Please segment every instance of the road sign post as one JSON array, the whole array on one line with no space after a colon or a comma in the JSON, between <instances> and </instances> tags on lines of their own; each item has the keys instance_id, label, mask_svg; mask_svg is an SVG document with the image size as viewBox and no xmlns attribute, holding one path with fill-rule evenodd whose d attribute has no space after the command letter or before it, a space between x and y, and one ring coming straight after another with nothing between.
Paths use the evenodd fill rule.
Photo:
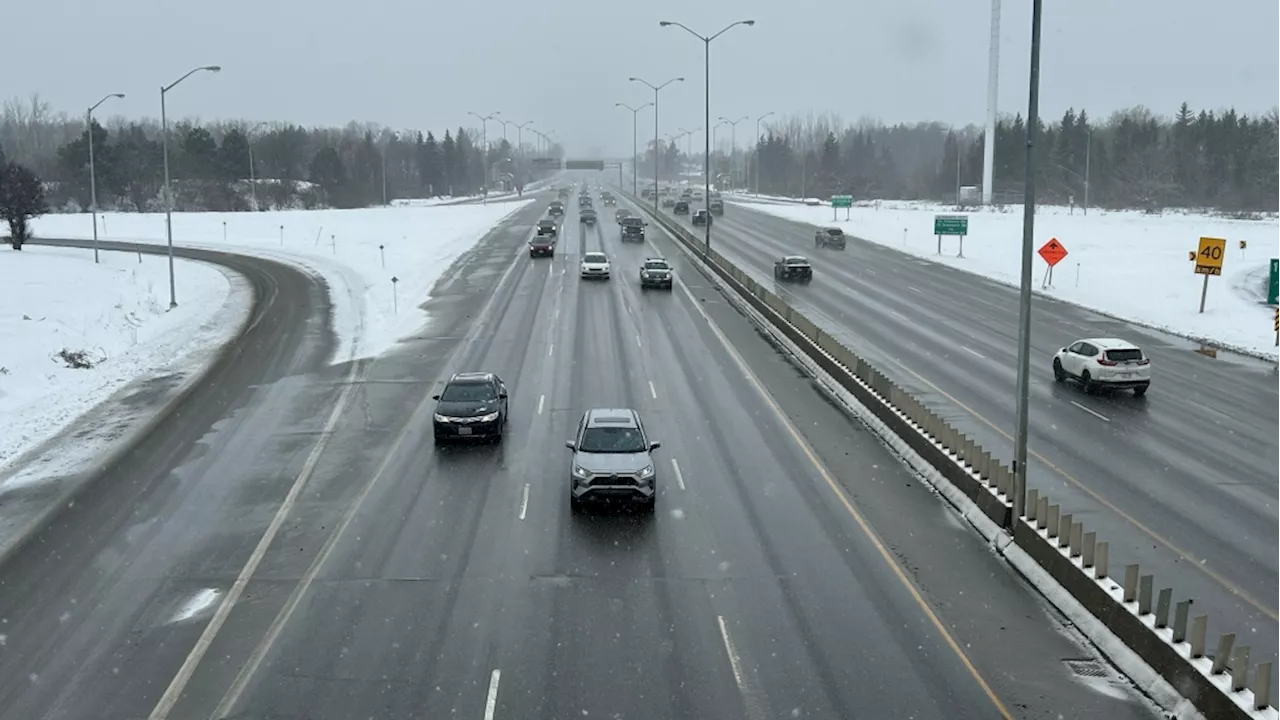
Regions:
<instances>
[{"instance_id":1,"label":"road sign post","mask_svg":"<svg viewBox=\"0 0 1280 720\"><path fill-rule=\"evenodd\" d=\"M1194 258L1194 273L1204 276L1199 309L1199 313L1203 313L1205 309L1209 280L1210 276L1221 275L1225 254L1226 240L1221 238L1201 237L1199 241L1199 246Z\"/></svg>"},{"instance_id":2,"label":"road sign post","mask_svg":"<svg viewBox=\"0 0 1280 720\"><path fill-rule=\"evenodd\" d=\"M1068 251L1062 243L1055 238L1051 238L1047 243L1040 248L1037 252L1047 264L1046 273L1042 282L1042 289L1050 286L1052 281L1052 272L1054 267L1068 256Z\"/></svg>"},{"instance_id":3,"label":"road sign post","mask_svg":"<svg viewBox=\"0 0 1280 720\"><path fill-rule=\"evenodd\" d=\"M1272 258L1270 261L1270 268L1269 283L1267 301L1268 304L1277 305L1280 300L1280 259Z\"/></svg>"},{"instance_id":4,"label":"road sign post","mask_svg":"<svg viewBox=\"0 0 1280 720\"><path fill-rule=\"evenodd\" d=\"M833 222L837 220L836 213L837 208L846 208L846 220L850 220L850 215L853 198L851 195L833 195L831 198L831 205L833 209Z\"/></svg>"},{"instance_id":5,"label":"road sign post","mask_svg":"<svg viewBox=\"0 0 1280 720\"><path fill-rule=\"evenodd\" d=\"M967 215L936 215L934 219L934 232L937 237L937 254L941 255L943 235L958 236L959 240L959 251L957 257L963 258L963 239L967 236L968 220Z\"/></svg>"}]
</instances>

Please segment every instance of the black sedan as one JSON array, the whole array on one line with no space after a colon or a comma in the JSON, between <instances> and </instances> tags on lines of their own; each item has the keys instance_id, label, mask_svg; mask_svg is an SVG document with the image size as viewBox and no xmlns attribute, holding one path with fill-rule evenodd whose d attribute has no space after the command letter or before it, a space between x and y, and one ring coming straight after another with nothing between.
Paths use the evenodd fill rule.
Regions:
<instances>
[{"instance_id":1,"label":"black sedan","mask_svg":"<svg viewBox=\"0 0 1280 720\"><path fill-rule=\"evenodd\" d=\"M784 257L774 262L774 279L780 281L794 281L808 284L812 280L813 270L809 261L805 257L792 255Z\"/></svg>"},{"instance_id":2,"label":"black sedan","mask_svg":"<svg viewBox=\"0 0 1280 720\"><path fill-rule=\"evenodd\" d=\"M465 372L452 375L441 393L433 396L437 403L433 418L434 439L438 443L455 439L488 439L496 442L502 439L508 418L508 392L506 386L495 374L487 372Z\"/></svg>"}]
</instances>

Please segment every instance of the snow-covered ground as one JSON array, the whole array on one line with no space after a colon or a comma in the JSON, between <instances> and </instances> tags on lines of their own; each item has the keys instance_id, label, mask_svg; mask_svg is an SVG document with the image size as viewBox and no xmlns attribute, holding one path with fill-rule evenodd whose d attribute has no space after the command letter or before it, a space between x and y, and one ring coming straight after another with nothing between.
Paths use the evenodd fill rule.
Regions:
<instances>
[{"instance_id":1,"label":"snow-covered ground","mask_svg":"<svg viewBox=\"0 0 1280 720\"><path fill-rule=\"evenodd\" d=\"M329 286L340 343L335 361L376 355L422 327L427 318L419 308L444 270L501 220L531 202L531 198L517 202L434 206L410 206L348 210L287 211L252 213L182 213L173 215L173 242L184 246L223 249L286 261L322 275ZM165 243L165 215L159 214L112 214L99 219L100 239ZM35 220L36 236L52 238L87 238L93 234L89 215L47 215ZM179 276L179 293L186 281L185 274Z\"/></svg>"},{"instance_id":2,"label":"snow-covered ground","mask_svg":"<svg viewBox=\"0 0 1280 720\"><path fill-rule=\"evenodd\" d=\"M1123 318L1273 358L1277 357L1272 308L1264 304L1270 259L1277 256L1280 223L1275 219L1241 220L1187 213L1146 214L1132 211L1090 211L1088 215L1059 206L1040 206L1035 223L1036 249L1055 237L1068 251L1067 257L1056 266L1049 288L1042 288L1047 265L1037 254L1034 259L1035 291ZM1019 280L1022 219L1020 207L1006 212L968 212L970 235L964 239L963 258L957 257L960 242L954 237L943 237L942 255L938 255L932 220L936 214L958 214L952 209L932 204L884 201L878 206L853 207L846 221L846 210L838 209L834 224L832 208L785 204L748 203L756 211L825 227L833 224L858 237L1014 285ZM1198 313L1203 276L1195 275L1187 252L1196 250L1201 236L1226 238L1228 250L1221 277L1210 277L1205 313ZM746 199L731 198L731 202L747 204Z\"/></svg>"},{"instance_id":3,"label":"snow-covered ground","mask_svg":"<svg viewBox=\"0 0 1280 720\"><path fill-rule=\"evenodd\" d=\"M183 303L169 312L167 261L162 257L110 252L101 252L101 264L94 264L92 251L27 245L20 253L0 247L0 284L6 295L0 306L0 470L28 449L59 433L82 414L139 376L163 372L197 372L217 347L231 338L248 311L248 298L232 297L235 280L213 266L178 260L177 269L183 279ZM82 360L92 367L72 367Z\"/></svg>"}]
</instances>

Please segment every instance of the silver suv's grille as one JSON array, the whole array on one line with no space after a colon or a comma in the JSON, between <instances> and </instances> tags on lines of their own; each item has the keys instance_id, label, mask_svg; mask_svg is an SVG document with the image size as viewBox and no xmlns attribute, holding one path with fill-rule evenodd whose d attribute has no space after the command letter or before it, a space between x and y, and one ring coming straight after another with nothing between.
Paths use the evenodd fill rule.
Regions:
<instances>
[{"instance_id":1,"label":"silver suv's grille","mask_svg":"<svg viewBox=\"0 0 1280 720\"><path fill-rule=\"evenodd\" d=\"M633 474L621 474L611 473L609 474L594 474L588 479L588 483L592 485L638 485L639 477Z\"/></svg>"}]
</instances>

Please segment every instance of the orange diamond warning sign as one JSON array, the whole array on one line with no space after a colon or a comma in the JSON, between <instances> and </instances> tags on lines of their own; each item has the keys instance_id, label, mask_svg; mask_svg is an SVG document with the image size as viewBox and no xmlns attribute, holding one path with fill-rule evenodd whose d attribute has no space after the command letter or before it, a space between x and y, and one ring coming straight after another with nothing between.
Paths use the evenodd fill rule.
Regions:
<instances>
[{"instance_id":1,"label":"orange diamond warning sign","mask_svg":"<svg viewBox=\"0 0 1280 720\"><path fill-rule=\"evenodd\" d=\"M1056 238L1051 238L1048 242L1039 249L1038 253L1050 267L1054 266L1067 256L1068 252L1064 245L1059 242Z\"/></svg>"}]
</instances>

